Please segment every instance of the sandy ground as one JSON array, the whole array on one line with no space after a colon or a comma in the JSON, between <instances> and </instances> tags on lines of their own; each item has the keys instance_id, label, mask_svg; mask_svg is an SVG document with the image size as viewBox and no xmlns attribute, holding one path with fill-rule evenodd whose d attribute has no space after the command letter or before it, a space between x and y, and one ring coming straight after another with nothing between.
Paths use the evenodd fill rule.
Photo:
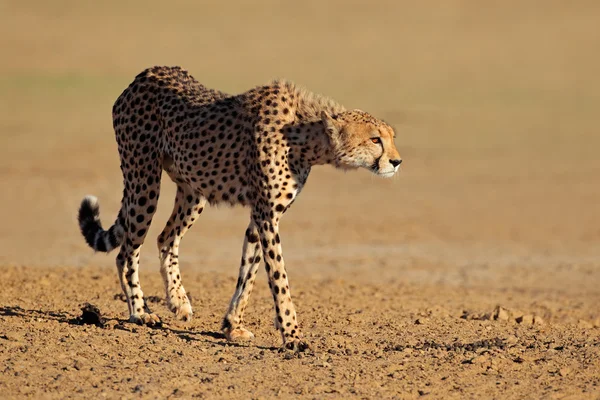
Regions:
<instances>
[{"instance_id":1,"label":"sandy ground","mask_svg":"<svg viewBox=\"0 0 600 400\"><path fill-rule=\"evenodd\" d=\"M543 7L522 1L487 7L476 1L450 1L431 7L405 2L305 2L300 6L263 2L233 6L175 1L166 10L161 2L0 2L0 181L0 247L0 397L5 398L292 398L600 398L600 139L597 112L600 96L600 9L596 3L545 2ZM80 236L74 214L83 195L98 195L105 224L113 220L119 207L121 180L110 117L112 102L138 71L153 64L181 64L205 84L235 93L277 77L285 76L352 107L360 107L386 119L398 128L397 145L405 162L398 178L381 181L364 171L344 174L327 167L315 169L303 193L281 224L284 252L299 320L313 351L299 355L278 352L279 338L272 326L273 311L264 271L245 314L256 341L243 345L228 345L218 329L234 287L248 211L240 208L208 209L183 242L181 253L183 279L196 313L190 324L177 322L165 307L154 241L170 213L174 186L165 179L159 208L142 254L141 278L144 291L165 323L159 330L128 324L112 256L92 253ZM106 319L104 326L81 325L82 305L93 303Z\"/></svg>"}]
</instances>

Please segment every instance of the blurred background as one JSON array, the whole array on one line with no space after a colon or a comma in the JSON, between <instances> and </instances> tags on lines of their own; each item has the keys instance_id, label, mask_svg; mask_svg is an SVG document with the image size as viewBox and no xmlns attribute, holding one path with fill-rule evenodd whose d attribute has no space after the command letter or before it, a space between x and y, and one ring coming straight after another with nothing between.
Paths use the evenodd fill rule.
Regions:
<instances>
[{"instance_id":1,"label":"blurred background","mask_svg":"<svg viewBox=\"0 0 600 400\"><path fill-rule=\"evenodd\" d=\"M400 174L392 180L381 180L364 171L343 173L328 167L315 168L300 199L282 221L284 251L291 275L333 276L343 270L368 279L397 279L404 282L435 280L460 285L519 285L561 290L570 285L582 291L597 289L600 254L600 135L598 131L600 94L600 3L593 1L390 1L216 2L194 1L0 1L0 174L3 183L0 198L0 265L114 265L114 255L94 255L77 232L76 213L81 198L88 193L99 197L105 227L115 219L123 186L111 118L112 103L138 72L151 65L182 65L204 85L235 94L283 76L352 108L361 108L389 121L398 131L397 145L404 160ZM183 242L182 267L236 274L248 210L223 208L208 209ZM155 240L171 211L175 186L164 176L160 205L142 255L142 274L158 270Z\"/></svg>"}]
</instances>

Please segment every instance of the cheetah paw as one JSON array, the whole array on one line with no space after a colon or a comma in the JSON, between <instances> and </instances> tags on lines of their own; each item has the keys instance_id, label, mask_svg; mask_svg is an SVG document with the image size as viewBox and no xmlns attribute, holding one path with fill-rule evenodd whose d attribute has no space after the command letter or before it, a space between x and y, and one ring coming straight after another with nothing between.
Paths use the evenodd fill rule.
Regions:
<instances>
[{"instance_id":1,"label":"cheetah paw","mask_svg":"<svg viewBox=\"0 0 600 400\"><path fill-rule=\"evenodd\" d=\"M183 296L177 296L167 297L167 305L170 311L176 315L176 318L185 322L190 321L193 314L192 307L186 294L184 292Z\"/></svg>"},{"instance_id":2,"label":"cheetah paw","mask_svg":"<svg viewBox=\"0 0 600 400\"><path fill-rule=\"evenodd\" d=\"M175 312L176 318L182 321L187 322L191 320L193 313L190 303L184 303L184 304L172 311L174 311Z\"/></svg>"},{"instance_id":3,"label":"cheetah paw","mask_svg":"<svg viewBox=\"0 0 600 400\"><path fill-rule=\"evenodd\" d=\"M254 334L251 332L245 329L245 328L240 327L235 329L225 330L224 332L227 340L232 342L252 340L254 338Z\"/></svg>"},{"instance_id":4,"label":"cheetah paw","mask_svg":"<svg viewBox=\"0 0 600 400\"><path fill-rule=\"evenodd\" d=\"M131 315L129 319L130 321L139 325L145 325L149 327L159 327L163 324L160 319L156 314L152 313L145 313L138 315Z\"/></svg>"},{"instance_id":5,"label":"cheetah paw","mask_svg":"<svg viewBox=\"0 0 600 400\"><path fill-rule=\"evenodd\" d=\"M304 352L311 349L309 345L306 341L299 339L293 339L295 340L288 341L284 343L283 348L279 351L286 351L286 350L295 352L297 352L295 353Z\"/></svg>"}]
</instances>

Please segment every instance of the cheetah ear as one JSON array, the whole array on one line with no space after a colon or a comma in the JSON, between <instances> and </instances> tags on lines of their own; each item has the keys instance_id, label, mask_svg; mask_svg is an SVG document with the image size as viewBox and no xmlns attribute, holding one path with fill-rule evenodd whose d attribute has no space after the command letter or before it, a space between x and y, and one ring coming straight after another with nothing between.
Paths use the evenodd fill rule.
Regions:
<instances>
[{"instance_id":1,"label":"cheetah ear","mask_svg":"<svg viewBox=\"0 0 600 400\"><path fill-rule=\"evenodd\" d=\"M334 120L330 115L328 112L323 110L322 112L321 110L321 119L326 130L328 134L332 137L336 136L339 132L339 128Z\"/></svg>"}]
</instances>

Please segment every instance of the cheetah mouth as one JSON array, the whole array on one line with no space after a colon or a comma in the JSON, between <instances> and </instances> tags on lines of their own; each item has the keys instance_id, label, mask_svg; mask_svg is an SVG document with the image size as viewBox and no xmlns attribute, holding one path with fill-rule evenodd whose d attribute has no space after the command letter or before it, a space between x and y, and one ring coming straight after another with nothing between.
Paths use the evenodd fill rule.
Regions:
<instances>
[{"instance_id":1,"label":"cheetah mouth","mask_svg":"<svg viewBox=\"0 0 600 400\"><path fill-rule=\"evenodd\" d=\"M380 171L376 172L376 175L383 178L390 178L395 175L395 172L397 171L389 171L385 172Z\"/></svg>"},{"instance_id":2,"label":"cheetah mouth","mask_svg":"<svg viewBox=\"0 0 600 400\"><path fill-rule=\"evenodd\" d=\"M378 159L371 165L370 170L371 172L379 177L388 178L392 177L396 172L396 169L382 171L379 167L379 159Z\"/></svg>"}]
</instances>

